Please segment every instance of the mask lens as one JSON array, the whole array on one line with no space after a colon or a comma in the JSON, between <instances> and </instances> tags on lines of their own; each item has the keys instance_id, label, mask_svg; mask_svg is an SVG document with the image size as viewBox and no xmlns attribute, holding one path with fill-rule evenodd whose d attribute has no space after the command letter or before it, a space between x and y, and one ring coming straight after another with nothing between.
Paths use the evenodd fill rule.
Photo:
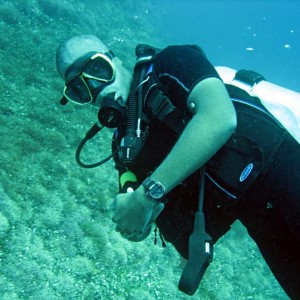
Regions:
<instances>
[{"instance_id":1,"label":"mask lens","mask_svg":"<svg viewBox=\"0 0 300 300\"><path fill-rule=\"evenodd\" d=\"M66 78L66 84L64 90L64 94L65 100L63 101L69 100L77 103L78 104L86 104L92 102L96 94L101 92L104 88L114 80L115 76L115 70L111 60L115 55L110 51L103 54L100 53L90 52L85 55L74 62L67 71L65 76Z\"/></svg>"},{"instance_id":2,"label":"mask lens","mask_svg":"<svg viewBox=\"0 0 300 300\"><path fill-rule=\"evenodd\" d=\"M84 104L88 103L92 101L92 97L88 88L85 82L82 77L76 77L70 81L66 86L64 93L65 97L70 100L80 104Z\"/></svg>"},{"instance_id":3,"label":"mask lens","mask_svg":"<svg viewBox=\"0 0 300 300\"><path fill-rule=\"evenodd\" d=\"M84 73L87 75L99 80L105 81L105 82L113 80L114 76L114 71L112 65L106 60L102 57L100 56L93 59L92 59L85 65L84 69Z\"/></svg>"}]
</instances>

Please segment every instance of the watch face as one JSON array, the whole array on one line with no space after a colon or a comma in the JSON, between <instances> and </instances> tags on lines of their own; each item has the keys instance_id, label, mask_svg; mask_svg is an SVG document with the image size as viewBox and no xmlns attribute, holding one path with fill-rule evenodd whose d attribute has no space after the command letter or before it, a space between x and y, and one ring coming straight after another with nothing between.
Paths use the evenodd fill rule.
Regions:
<instances>
[{"instance_id":1,"label":"watch face","mask_svg":"<svg viewBox=\"0 0 300 300\"><path fill-rule=\"evenodd\" d=\"M151 188L150 187L149 194L150 196L155 199L161 199L165 194L165 188L159 183L154 184Z\"/></svg>"}]
</instances>

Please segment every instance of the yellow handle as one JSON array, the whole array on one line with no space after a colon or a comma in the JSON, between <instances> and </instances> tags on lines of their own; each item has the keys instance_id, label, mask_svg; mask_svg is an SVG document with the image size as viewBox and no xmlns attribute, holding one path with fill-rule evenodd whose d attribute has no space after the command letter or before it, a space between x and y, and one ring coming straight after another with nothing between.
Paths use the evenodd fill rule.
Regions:
<instances>
[{"instance_id":1,"label":"yellow handle","mask_svg":"<svg viewBox=\"0 0 300 300\"><path fill-rule=\"evenodd\" d=\"M121 188L123 188L126 182L130 181L131 182L137 182L137 178L135 174L134 173L130 171L127 171L121 175L120 178L120 182Z\"/></svg>"}]
</instances>

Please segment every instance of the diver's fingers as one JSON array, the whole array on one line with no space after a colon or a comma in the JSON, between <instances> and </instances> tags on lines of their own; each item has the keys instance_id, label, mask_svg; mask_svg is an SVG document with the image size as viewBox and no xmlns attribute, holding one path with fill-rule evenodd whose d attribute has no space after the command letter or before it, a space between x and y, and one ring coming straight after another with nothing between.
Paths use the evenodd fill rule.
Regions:
<instances>
[{"instance_id":1,"label":"diver's fingers","mask_svg":"<svg viewBox=\"0 0 300 300\"><path fill-rule=\"evenodd\" d=\"M135 232L126 231L120 232L121 235L128 240L134 242L139 242L147 238L149 235L151 231L151 226L150 226L144 230L140 231L133 231ZM116 231L118 231L117 229L116 227Z\"/></svg>"},{"instance_id":2,"label":"diver's fingers","mask_svg":"<svg viewBox=\"0 0 300 300\"><path fill-rule=\"evenodd\" d=\"M121 229L117 226L115 229L117 233L118 231L124 238L129 239L135 236L143 235L144 233L144 231L132 231Z\"/></svg>"}]
</instances>

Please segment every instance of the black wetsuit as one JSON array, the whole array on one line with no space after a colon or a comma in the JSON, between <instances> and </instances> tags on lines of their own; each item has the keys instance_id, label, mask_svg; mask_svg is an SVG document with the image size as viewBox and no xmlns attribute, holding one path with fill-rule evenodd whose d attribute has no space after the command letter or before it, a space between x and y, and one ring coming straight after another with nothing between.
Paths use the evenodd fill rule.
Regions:
<instances>
[{"instance_id":1,"label":"black wetsuit","mask_svg":"<svg viewBox=\"0 0 300 300\"><path fill-rule=\"evenodd\" d=\"M206 229L215 242L230 229L230 225L237 219L241 221L257 244L268 265L288 295L293 299L300 299L300 198L300 146L288 133L286 138L277 151L268 170L259 176L243 197L237 200L231 199L208 180L206 180L204 209L206 220ZM185 116L190 114L187 107L187 99L192 88L203 79L210 77L220 78L215 69L199 48L192 46L170 46L158 53L153 64L154 71L171 101ZM195 172L167 195L168 201L163 211L157 219L157 225L166 240L172 243L180 254L187 259L188 253L188 240L193 228L194 213L197 206L198 196L199 172ZM153 119L148 133L146 142L132 169L137 175L140 182L158 166L171 149L178 137L171 129L162 122Z\"/></svg>"}]
</instances>

